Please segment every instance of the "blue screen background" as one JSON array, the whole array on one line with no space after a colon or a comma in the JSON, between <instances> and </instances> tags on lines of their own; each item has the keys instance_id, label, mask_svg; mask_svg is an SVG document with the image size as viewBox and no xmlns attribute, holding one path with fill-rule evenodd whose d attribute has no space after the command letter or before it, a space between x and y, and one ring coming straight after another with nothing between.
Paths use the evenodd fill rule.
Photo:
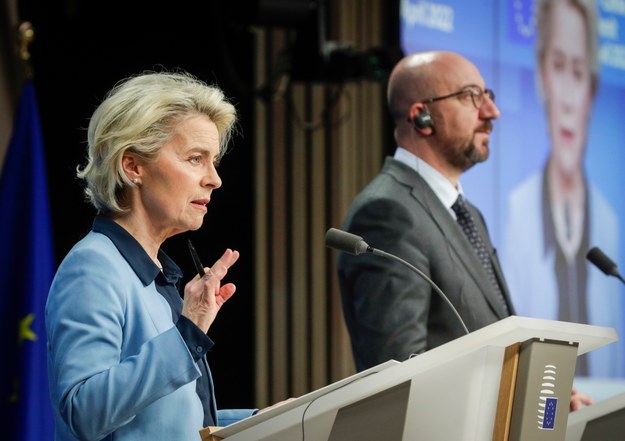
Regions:
<instances>
[{"instance_id":1,"label":"blue screen background","mask_svg":"<svg viewBox=\"0 0 625 441\"><path fill-rule=\"evenodd\" d=\"M537 89L535 74L535 49L534 0L506 0L446 1L402 0L400 4L400 41L405 54L426 50L451 50L460 53L472 61L482 73L488 87L494 89L501 115L491 136L491 155L488 161L473 168L463 175L462 184L468 198L480 208L485 215L495 247L503 246L508 193L524 179L542 169L548 156L549 146L546 117ZM625 32L625 1L598 0L599 34L600 80L591 115L585 161L588 180L597 185L617 214L619 220L620 256L625 256L625 199L622 195L625 186L623 168L625 164L625 37L619 31ZM623 268L624 262L617 261L619 268ZM613 343L625 347L623 341ZM615 277L613 284L621 284ZM625 289L621 286L621 291L625 297Z\"/></svg>"}]
</instances>

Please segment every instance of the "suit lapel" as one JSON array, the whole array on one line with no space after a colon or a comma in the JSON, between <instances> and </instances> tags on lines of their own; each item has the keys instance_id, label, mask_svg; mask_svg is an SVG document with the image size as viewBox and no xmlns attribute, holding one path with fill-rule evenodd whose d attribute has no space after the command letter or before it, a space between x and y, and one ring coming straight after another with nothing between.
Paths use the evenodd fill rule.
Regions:
<instances>
[{"instance_id":1,"label":"suit lapel","mask_svg":"<svg viewBox=\"0 0 625 441\"><path fill-rule=\"evenodd\" d=\"M464 235L456 222L424 179L416 172L402 163L395 161L387 161L385 167L389 173L404 184L412 188L411 194L438 227L450 246L454 251L477 286L499 318L504 318L508 315L501 305L497 295L479 259L468 240ZM491 258L499 281L504 281L497 259L493 259L491 252ZM481 217L478 217L478 227L491 250L490 242L483 227ZM509 305L511 304L509 298L505 281L499 284ZM473 217L477 216L475 209L471 206Z\"/></svg>"}]
</instances>

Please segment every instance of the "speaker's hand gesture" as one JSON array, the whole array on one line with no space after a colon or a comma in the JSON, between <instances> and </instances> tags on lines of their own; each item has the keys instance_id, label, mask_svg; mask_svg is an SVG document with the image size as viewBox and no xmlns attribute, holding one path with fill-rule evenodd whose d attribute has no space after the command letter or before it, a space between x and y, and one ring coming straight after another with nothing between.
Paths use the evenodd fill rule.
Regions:
<instances>
[{"instance_id":1,"label":"speaker's hand gesture","mask_svg":"<svg viewBox=\"0 0 625 441\"><path fill-rule=\"evenodd\" d=\"M227 249L223 255L209 268L204 268L205 274L203 277L197 276L186 284L184 291L184 301L182 315L186 317L194 323L206 333L210 327L221 307L234 293L236 289L235 285L231 283L221 284L222 279L226 276L228 269L239 259L239 252Z\"/></svg>"}]
</instances>

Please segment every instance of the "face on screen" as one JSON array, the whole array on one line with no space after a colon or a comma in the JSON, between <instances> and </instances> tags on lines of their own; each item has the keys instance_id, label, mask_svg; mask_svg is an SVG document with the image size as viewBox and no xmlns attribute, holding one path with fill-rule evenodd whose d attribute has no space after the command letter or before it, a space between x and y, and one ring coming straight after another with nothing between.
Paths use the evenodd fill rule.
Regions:
<instances>
[{"instance_id":1,"label":"face on screen","mask_svg":"<svg viewBox=\"0 0 625 441\"><path fill-rule=\"evenodd\" d=\"M592 104L591 77L588 60L587 37L583 16L579 10L565 1L558 1L554 7L551 23L551 38L547 45L542 72L552 150L552 162L562 173L572 173L581 169L581 163L585 146L590 108Z\"/></svg>"}]
</instances>

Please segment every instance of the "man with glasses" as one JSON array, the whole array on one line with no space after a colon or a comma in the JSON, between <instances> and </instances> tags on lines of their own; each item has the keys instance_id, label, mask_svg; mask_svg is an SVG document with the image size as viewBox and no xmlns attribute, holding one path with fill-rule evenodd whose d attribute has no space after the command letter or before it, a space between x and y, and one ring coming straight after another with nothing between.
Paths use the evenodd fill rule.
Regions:
<instances>
[{"instance_id":1,"label":"man with glasses","mask_svg":"<svg viewBox=\"0 0 625 441\"><path fill-rule=\"evenodd\" d=\"M456 53L436 51L410 55L400 60L390 75L388 87L388 105L395 124L396 151L393 158L387 158L381 172L353 201L343 226L345 230L362 237L370 245L395 255L414 265L438 286L450 301L450 306L425 280L395 261L370 254L356 256L340 253L338 260L338 271L345 318L350 335L357 370L362 370L391 359L402 361L515 313L501 269L481 213L464 198L460 180L462 173L489 156L489 139L494 120L500 116L493 92L487 88L479 71L470 61ZM569 408L575 410L592 402L591 398L573 389Z\"/></svg>"},{"instance_id":2,"label":"man with glasses","mask_svg":"<svg viewBox=\"0 0 625 441\"><path fill-rule=\"evenodd\" d=\"M466 58L452 52L427 52L406 56L395 67L388 82L388 105L395 124L396 153L387 158L381 172L353 201L343 226L345 230L363 237L367 243L404 259L417 267L437 284L447 296L470 331L476 330L514 313L506 284L480 212L464 199L464 213L457 214L457 205L462 202L461 174L489 157L489 140L494 120L500 116L493 92L485 87L485 82L477 68ZM401 361L465 334L464 326L453 311L425 280L394 261L371 255L354 256L341 253L337 261L345 319L349 330L357 369L362 370L390 359ZM473 229L469 237L464 234L468 222ZM466 223L458 224L466 215Z\"/></svg>"}]
</instances>

